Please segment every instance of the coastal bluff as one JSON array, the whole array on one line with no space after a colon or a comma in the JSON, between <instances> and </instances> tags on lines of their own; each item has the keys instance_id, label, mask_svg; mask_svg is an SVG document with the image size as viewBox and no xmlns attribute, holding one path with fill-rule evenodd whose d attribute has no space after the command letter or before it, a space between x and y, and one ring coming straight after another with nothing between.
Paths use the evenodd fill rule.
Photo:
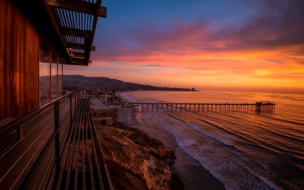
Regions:
<instances>
[{"instance_id":1,"label":"coastal bluff","mask_svg":"<svg viewBox=\"0 0 304 190\"><path fill-rule=\"evenodd\" d=\"M111 125L96 125L97 133L101 143L110 174L114 189L119 190L184 190L185 188L182 182L176 174L170 171L170 166L174 164L175 155L174 151L164 146L162 142L156 139L150 137L137 129L130 127L121 122L117 122Z\"/></svg>"}]
</instances>

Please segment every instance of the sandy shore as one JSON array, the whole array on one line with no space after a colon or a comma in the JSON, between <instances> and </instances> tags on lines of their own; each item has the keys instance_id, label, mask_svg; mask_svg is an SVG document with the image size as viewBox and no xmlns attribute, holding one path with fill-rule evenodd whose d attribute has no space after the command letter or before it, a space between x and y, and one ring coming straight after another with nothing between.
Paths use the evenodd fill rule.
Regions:
<instances>
[{"instance_id":1,"label":"sandy shore","mask_svg":"<svg viewBox=\"0 0 304 190\"><path fill-rule=\"evenodd\" d=\"M178 147L175 137L166 130L162 126L158 121L149 115L144 112L135 112L130 108L124 108L119 111L118 119L123 122L129 125L142 131L147 134L151 137L162 141L164 145L174 150L177 158L175 164L170 169L177 174L183 182L187 190L201 190L205 189L212 190L218 190L225 189L223 184L217 179L197 161L190 156L182 149Z\"/></svg>"}]
</instances>

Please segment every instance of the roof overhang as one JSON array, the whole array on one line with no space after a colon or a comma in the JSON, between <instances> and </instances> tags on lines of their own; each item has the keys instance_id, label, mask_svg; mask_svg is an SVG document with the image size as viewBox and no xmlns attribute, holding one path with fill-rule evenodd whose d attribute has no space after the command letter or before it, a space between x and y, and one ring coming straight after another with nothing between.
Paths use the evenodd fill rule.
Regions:
<instances>
[{"instance_id":1,"label":"roof overhang","mask_svg":"<svg viewBox=\"0 0 304 190\"><path fill-rule=\"evenodd\" d=\"M94 38L98 17L106 18L107 12L107 8L101 6L101 0L33 0L29 1L19 0L12 0L30 20L43 38L48 40L53 47L58 51L67 64L74 65L82 65L87 66L91 62L90 59L91 51L95 50L95 46L92 46Z\"/></svg>"}]
</instances>

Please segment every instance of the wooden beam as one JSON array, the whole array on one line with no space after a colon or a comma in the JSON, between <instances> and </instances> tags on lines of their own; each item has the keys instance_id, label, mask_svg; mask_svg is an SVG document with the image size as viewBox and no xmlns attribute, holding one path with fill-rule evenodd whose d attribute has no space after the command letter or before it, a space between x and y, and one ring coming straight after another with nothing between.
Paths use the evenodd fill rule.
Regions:
<instances>
[{"instance_id":1,"label":"wooden beam","mask_svg":"<svg viewBox=\"0 0 304 190\"><path fill-rule=\"evenodd\" d=\"M78 49L85 49L85 45L84 44L72 43L67 43L66 46L67 48Z\"/></svg>"},{"instance_id":2,"label":"wooden beam","mask_svg":"<svg viewBox=\"0 0 304 190\"><path fill-rule=\"evenodd\" d=\"M68 54L72 57L85 57L85 54L83 53L71 52Z\"/></svg>"},{"instance_id":3,"label":"wooden beam","mask_svg":"<svg viewBox=\"0 0 304 190\"><path fill-rule=\"evenodd\" d=\"M100 6L99 13L98 17L99 16L105 18L107 17L107 8L102 6Z\"/></svg>"},{"instance_id":4,"label":"wooden beam","mask_svg":"<svg viewBox=\"0 0 304 190\"><path fill-rule=\"evenodd\" d=\"M56 19L52 13L54 11L50 10L50 7L46 4L45 0L33 0L29 1L19 0L10 0L7 2L11 2L19 8L23 14L26 19L34 26L36 31L38 31L41 40L46 41L50 45L52 49L56 49L56 50L65 61L70 62L70 58L65 48L66 47L66 43L63 37L60 33L58 25Z\"/></svg>"},{"instance_id":5,"label":"wooden beam","mask_svg":"<svg viewBox=\"0 0 304 190\"><path fill-rule=\"evenodd\" d=\"M91 51L95 51L95 47L93 45L92 47L96 28L97 21L99 16L105 18L106 18L107 14L107 8L101 6L101 0L96 0L96 4L83 1L63 0L45 0L46 4L51 7L55 7L74 11L93 15L92 31L80 30L68 28L60 28L60 34L65 35L77 37L81 37L85 38L84 44L68 43L66 45L67 48L79 49L83 49L84 51L84 56L82 56L86 58L86 64L88 64L88 60L91 54ZM71 60L71 62L75 62L73 61Z\"/></svg>"},{"instance_id":6,"label":"wooden beam","mask_svg":"<svg viewBox=\"0 0 304 190\"><path fill-rule=\"evenodd\" d=\"M57 22L55 17L54 10L51 10L47 5L45 1L46 0L41 0L41 1L43 4L48 15L49 15L49 19L50 18L54 28L55 28L57 35L61 36L60 37L61 42L62 40L63 45L67 46L66 45L66 42L63 37L64 36L60 35L60 27ZM72 58L68 57L68 61L72 60L70 59ZM68 54L67 50L65 53L68 55Z\"/></svg>"},{"instance_id":7,"label":"wooden beam","mask_svg":"<svg viewBox=\"0 0 304 190\"><path fill-rule=\"evenodd\" d=\"M90 40L90 44L89 47L92 48L95 34L97 22L98 20L98 14L100 13L98 13L101 7L101 1L103 0L96 0L96 15L94 16L92 30L92 36ZM90 50L88 53L88 56L86 57L90 58L91 52Z\"/></svg>"},{"instance_id":8,"label":"wooden beam","mask_svg":"<svg viewBox=\"0 0 304 190\"><path fill-rule=\"evenodd\" d=\"M72 62L76 63L83 64L87 65L88 63L87 59L73 58L72 57Z\"/></svg>"},{"instance_id":9,"label":"wooden beam","mask_svg":"<svg viewBox=\"0 0 304 190\"><path fill-rule=\"evenodd\" d=\"M63 26L60 30L62 35L65 35L77 37L88 38L89 40L92 36L92 32L91 31L83 30L75 29L67 28L63 28Z\"/></svg>"},{"instance_id":10,"label":"wooden beam","mask_svg":"<svg viewBox=\"0 0 304 190\"><path fill-rule=\"evenodd\" d=\"M81 1L63 0L46 0L46 3L50 6L68 10L84 13L92 15L96 15L96 6L98 5L89 2ZM106 7L100 7L100 9L98 13L98 16L105 18L106 18L107 11Z\"/></svg>"},{"instance_id":11,"label":"wooden beam","mask_svg":"<svg viewBox=\"0 0 304 190\"><path fill-rule=\"evenodd\" d=\"M67 43L66 46L67 48L78 49L86 49L86 46L84 44L72 43ZM91 51L95 51L95 46L92 46L91 49Z\"/></svg>"},{"instance_id":12,"label":"wooden beam","mask_svg":"<svg viewBox=\"0 0 304 190\"><path fill-rule=\"evenodd\" d=\"M70 43L66 43L66 48L80 49L84 49L84 53L80 56L85 58L85 64L88 65L89 58L91 54L91 51L95 51L95 47L91 45L93 45L93 43L98 17L101 17L106 18L107 14L107 8L101 6L101 0L96 0L96 3L91 3L83 1L65 0L44 0L46 4L50 7L53 11L55 7L68 10L89 14L93 15L92 26L92 31L73 29L75 28L68 28L62 27L60 28L60 32L62 36L64 35L76 37L80 37L85 38L84 40L84 44ZM72 59L71 61L67 63L72 63L74 62ZM71 53L70 58L71 59L72 58L72 54ZM80 57L75 54L73 55L79 57ZM75 61L80 61L81 60L77 60Z\"/></svg>"}]
</instances>

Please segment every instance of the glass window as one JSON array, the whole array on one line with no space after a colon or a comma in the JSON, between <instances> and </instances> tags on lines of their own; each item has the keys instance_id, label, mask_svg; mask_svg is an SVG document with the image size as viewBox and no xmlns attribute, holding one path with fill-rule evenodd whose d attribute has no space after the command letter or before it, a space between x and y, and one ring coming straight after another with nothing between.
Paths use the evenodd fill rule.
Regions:
<instances>
[{"instance_id":1,"label":"glass window","mask_svg":"<svg viewBox=\"0 0 304 190\"><path fill-rule=\"evenodd\" d=\"M58 95L60 98L63 94L63 60L60 60L58 67Z\"/></svg>"},{"instance_id":2,"label":"glass window","mask_svg":"<svg viewBox=\"0 0 304 190\"><path fill-rule=\"evenodd\" d=\"M41 41L40 45L39 60L39 86L40 104L41 106L49 102L50 102L50 48L43 43Z\"/></svg>"},{"instance_id":3,"label":"glass window","mask_svg":"<svg viewBox=\"0 0 304 190\"><path fill-rule=\"evenodd\" d=\"M52 54L52 58L51 71L51 99L53 100L57 98L58 96L58 85L57 87L58 81L58 56L54 54Z\"/></svg>"}]
</instances>

